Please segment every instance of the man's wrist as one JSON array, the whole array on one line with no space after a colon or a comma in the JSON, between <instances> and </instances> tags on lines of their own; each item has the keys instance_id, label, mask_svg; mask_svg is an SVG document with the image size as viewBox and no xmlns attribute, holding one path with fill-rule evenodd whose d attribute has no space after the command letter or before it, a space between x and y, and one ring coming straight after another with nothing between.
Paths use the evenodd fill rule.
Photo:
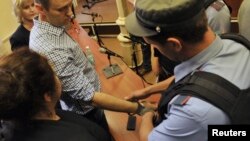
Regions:
<instances>
[{"instance_id":1,"label":"man's wrist","mask_svg":"<svg viewBox=\"0 0 250 141\"><path fill-rule=\"evenodd\" d=\"M135 113L139 115L142 115L143 113L143 111L145 108L141 103L137 102L137 108Z\"/></svg>"}]
</instances>

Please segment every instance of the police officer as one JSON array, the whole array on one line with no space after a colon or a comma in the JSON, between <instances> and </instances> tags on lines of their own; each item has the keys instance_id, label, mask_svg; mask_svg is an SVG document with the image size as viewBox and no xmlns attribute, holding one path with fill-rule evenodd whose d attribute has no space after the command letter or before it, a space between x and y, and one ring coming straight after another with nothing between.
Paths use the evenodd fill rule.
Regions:
<instances>
[{"instance_id":1,"label":"police officer","mask_svg":"<svg viewBox=\"0 0 250 141\"><path fill-rule=\"evenodd\" d=\"M205 0L204 6L206 10L206 14L208 19L208 25L212 28L215 33L220 34L225 33L229 33L231 30L231 16L229 8L225 3L223 0ZM154 68L154 72L157 74L159 74L159 79L158 77L159 82L164 80L173 75L173 71L174 67L179 63L170 60L162 55L160 53L158 50L154 50L155 61L154 62L155 64L159 64L160 65L155 65L160 67L160 70L157 70L157 68Z\"/></svg>"},{"instance_id":2,"label":"police officer","mask_svg":"<svg viewBox=\"0 0 250 141\"><path fill-rule=\"evenodd\" d=\"M146 42L152 45L156 48L165 56L173 61L180 62L175 68L174 73L176 83L189 74L197 70L209 72L220 76L226 79L241 89L245 89L250 87L250 83L248 77L250 74L250 63L248 59L250 56L248 49L242 45L232 40L222 40L208 25L207 18L204 6L204 1L198 0L184 0L180 1L166 0L137 0L135 8L135 11L126 18L126 27L129 32L137 36L140 36L144 38ZM140 130L140 137L141 141L165 140L178 141L192 141L196 140L203 141L207 141L208 133L208 125L223 124L229 124L231 123L228 116L220 109L210 103L198 98L194 97L177 102L174 100L179 99L179 95L178 95L172 99L172 100L164 109L162 114L166 117L156 126L154 126L153 121L157 117L155 112L148 112L143 115Z\"/></svg>"}]
</instances>

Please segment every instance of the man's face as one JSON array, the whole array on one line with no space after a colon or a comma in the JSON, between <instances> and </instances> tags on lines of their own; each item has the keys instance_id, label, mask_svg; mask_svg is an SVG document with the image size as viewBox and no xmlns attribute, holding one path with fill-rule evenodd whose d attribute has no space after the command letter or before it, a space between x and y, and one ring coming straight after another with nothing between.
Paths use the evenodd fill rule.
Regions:
<instances>
[{"instance_id":1,"label":"man's face","mask_svg":"<svg viewBox=\"0 0 250 141\"><path fill-rule=\"evenodd\" d=\"M46 17L46 21L55 26L64 26L69 24L70 21L71 23L71 18L73 14L72 9L72 0L50 0L49 7L49 9L48 10L44 9L44 12Z\"/></svg>"}]
</instances>

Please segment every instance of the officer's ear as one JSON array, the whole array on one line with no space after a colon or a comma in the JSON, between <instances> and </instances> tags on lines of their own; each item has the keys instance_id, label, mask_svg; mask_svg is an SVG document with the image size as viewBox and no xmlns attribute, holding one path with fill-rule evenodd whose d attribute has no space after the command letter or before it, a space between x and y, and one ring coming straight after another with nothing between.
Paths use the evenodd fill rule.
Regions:
<instances>
[{"instance_id":1,"label":"officer's ear","mask_svg":"<svg viewBox=\"0 0 250 141\"><path fill-rule=\"evenodd\" d=\"M176 52L180 52L182 49L182 45L181 41L177 38L173 37L169 37L168 39L167 37L167 43L168 43L170 48Z\"/></svg>"}]
</instances>

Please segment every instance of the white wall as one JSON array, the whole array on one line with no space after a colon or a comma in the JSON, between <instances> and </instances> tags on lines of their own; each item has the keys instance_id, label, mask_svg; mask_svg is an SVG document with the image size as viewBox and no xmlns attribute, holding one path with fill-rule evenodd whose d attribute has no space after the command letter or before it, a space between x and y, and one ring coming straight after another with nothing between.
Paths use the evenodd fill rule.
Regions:
<instances>
[{"instance_id":1,"label":"white wall","mask_svg":"<svg viewBox=\"0 0 250 141\"><path fill-rule=\"evenodd\" d=\"M13 32L14 32L18 25L18 24L14 15L12 11L12 0L0 0L0 11L1 9L0 16L0 50L0 56L5 55L11 53L10 45L9 40L9 38ZM1 42L2 40L2 44Z\"/></svg>"}]
</instances>

